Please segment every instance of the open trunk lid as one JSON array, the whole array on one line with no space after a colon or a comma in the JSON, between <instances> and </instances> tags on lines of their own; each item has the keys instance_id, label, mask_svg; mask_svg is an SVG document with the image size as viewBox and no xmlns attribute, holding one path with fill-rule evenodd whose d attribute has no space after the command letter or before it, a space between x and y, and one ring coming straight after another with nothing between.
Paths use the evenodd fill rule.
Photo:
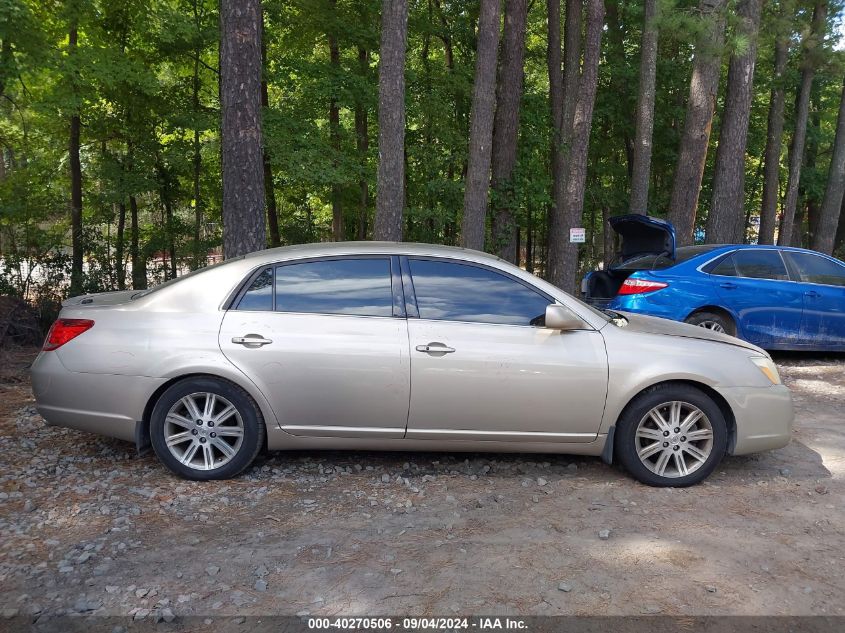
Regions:
<instances>
[{"instance_id":1,"label":"open trunk lid","mask_svg":"<svg viewBox=\"0 0 845 633\"><path fill-rule=\"evenodd\" d=\"M625 263L633 259L647 256L664 257L671 260L675 260L675 231L673 225L668 221L638 214L629 214L620 216L612 217L608 221L611 227L621 237L621 244L614 263L610 268L625 268Z\"/></svg>"}]
</instances>

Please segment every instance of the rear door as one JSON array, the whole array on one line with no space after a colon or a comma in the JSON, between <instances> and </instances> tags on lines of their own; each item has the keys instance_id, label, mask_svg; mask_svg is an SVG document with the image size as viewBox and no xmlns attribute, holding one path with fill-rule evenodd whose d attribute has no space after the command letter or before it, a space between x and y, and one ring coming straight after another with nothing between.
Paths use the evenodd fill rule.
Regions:
<instances>
[{"instance_id":1,"label":"rear door","mask_svg":"<svg viewBox=\"0 0 845 633\"><path fill-rule=\"evenodd\" d=\"M304 259L259 270L234 306L226 312L219 335L220 346L227 358L238 367L264 392L284 429L295 436L402 438L407 421L410 386L410 365L407 328L399 278L395 287L390 268L398 266L398 258L387 256Z\"/></svg>"},{"instance_id":2,"label":"rear door","mask_svg":"<svg viewBox=\"0 0 845 633\"><path fill-rule=\"evenodd\" d=\"M520 442L586 442L594 440L600 426L607 389L607 359L602 335L585 324L584 329L564 332L543 327L545 308L555 300L516 278L486 266L446 259L408 258L414 287L406 293L411 351L412 391L407 437L419 439L463 439Z\"/></svg>"},{"instance_id":3,"label":"rear door","mask_svg":"<svg viewBox=\"0 0 845 633\"><path fill-rule=\"evenodd\" d=\"M718 294L724 305L737 315L739 332L742 338L765 348L774 348L799 344L804 299L802 289L790 280L783 258L778 250L753 248L733 251L710 270Z\"/></svg>"},{"instance_id":4,"label":"rear door","mask_svg":"<svg viewBox=\"0 0 845 633\"><path fill-rule=\"evenodd\" d=\"M811 253L796 251L783 251L784 256L789 263L793 275L803 291L804 305L801 330L802 340L809 346L830 347L838 349L845 348L845 265L833 259Z\"/></svg>"}]
</instances>

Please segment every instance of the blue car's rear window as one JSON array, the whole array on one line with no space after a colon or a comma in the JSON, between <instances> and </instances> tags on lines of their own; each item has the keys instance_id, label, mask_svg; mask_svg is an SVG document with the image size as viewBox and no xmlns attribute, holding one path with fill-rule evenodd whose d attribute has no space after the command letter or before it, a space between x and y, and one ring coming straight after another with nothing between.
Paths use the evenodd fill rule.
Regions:
<instances>
[{"instance_id":1,"label":"blue car's rear window","mask_svg":"<svg viewBox=\"0 0 845 633\"><path fill-rule=\"evenodd\" d=\"M685 262L695 257L713 251L722 245L697 245L691 246L680 247L676 249L676 255L674 260L669 258L664 255L655 255L651 254L638 256L617 264L614 268L634 271L639 270L662 270Z\"/></svg>"}]
</instances>

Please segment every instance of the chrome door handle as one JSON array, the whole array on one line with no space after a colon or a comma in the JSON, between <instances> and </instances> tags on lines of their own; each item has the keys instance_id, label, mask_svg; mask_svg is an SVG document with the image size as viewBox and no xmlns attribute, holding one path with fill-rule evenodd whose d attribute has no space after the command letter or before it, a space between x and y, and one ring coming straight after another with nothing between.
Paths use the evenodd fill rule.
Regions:
<instances>
[{"instance_id":1,"label":"chrome door handle","mask_svg":"<svg viewBox=\"0 0 845 633\"><path fill-rule=\"evenodd\" d=\"M273 341L254 334L249 334L242 337L233 337L231 340L232 343L246 346L247 347L262 347L260 346L271 344Z\"/></svg>"},{"instance_id":2,"label":"chrome door handle","mask_svg":"<svg viewBox=\"0 0 845 633\"><path fill-rule=\"evenodd\" d=\"M425 353L434 354L443 354L452 353L456 351L455 349L444 345L445 344L433 342L426 345L419 345L415 347L416 351Z\"/></svg>"}]
</instances>

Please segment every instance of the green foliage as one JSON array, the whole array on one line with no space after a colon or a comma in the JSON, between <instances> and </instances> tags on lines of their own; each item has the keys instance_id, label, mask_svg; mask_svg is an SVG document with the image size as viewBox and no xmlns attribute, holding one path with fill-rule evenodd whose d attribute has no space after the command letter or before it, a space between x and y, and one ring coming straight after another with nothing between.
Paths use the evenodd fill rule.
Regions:
<instances>
[{"instance_id":1,"label":"green foliage","mask_svg":"<svg viewBox=\"0 0 845 633\"><path fill-rule=\"evenodd\" d=\"M175 249L180 270L205 264L205 254L219 246L221 236L218 77L218 9L215 0L0 0L0 139L4 168L0 184L0 292L30 293L47 280L61 288L66 275L69 215L68 120L73 112L81 113L87 291L116 289L120 270L130 263L130 196L138 203L139 247L154 280L168 276L170 251ZM331 238L332 192L339 189L348 240L357 237L362 215L367 235L372 233L377 166L379 0L264 0L268 105L264 113L264 144L271 168L284 244ZM411 2L406 70L406 240L458 243L474 68L478 1L417 0ZM627 212L643 4L609 0L616 10L603 35L603 51L591 141L584 221L589 233L581 265L591 268L602 258L604 216ZM551 183L549 151L551 143L545 2L530 2L517 167L502 199L514 209L524 250L529 231L534 250L532 266L542 268ZM649 212L661 216L667 209L685 112L695 42L704 25L695 0L660 0L660 32ZM748 144L746 212L756 215L762 190L760 177L771 88L778 80L787 90L784 168L792 124L794 94L805 57L798 40L809 28L813 4L807 0L784 0L766 3L760 37ZM842 52L833 51L843 2L831 1L825 39L812 49L812 62L818 66L809 144L817 155L802 177L802 204L818 203L824 191L842 76ZM781 80L772 77L774 35L785 28L792 43L788 71ZM729 4L727 44L722 52L725 72L730 53L745 50L750 42L734 34L734 3ZM339 152L332 146L328 112L333 99L340 111ZM355 110L367 112L366 152L359 152ZM713 150L705 172L699 220L707 214ZM117 261L119 209L126 208L121 261ZM69 55L68 31L75 24L79 32L78 50ZM333 66L329 53L329 35L338 41L339 62ZM37 283L26 275L39 262L43 268ZM715 150L719 119L717 115L710 143ZM362 207L361 182L369 197Z\"/></svg>"}]
</instances>

